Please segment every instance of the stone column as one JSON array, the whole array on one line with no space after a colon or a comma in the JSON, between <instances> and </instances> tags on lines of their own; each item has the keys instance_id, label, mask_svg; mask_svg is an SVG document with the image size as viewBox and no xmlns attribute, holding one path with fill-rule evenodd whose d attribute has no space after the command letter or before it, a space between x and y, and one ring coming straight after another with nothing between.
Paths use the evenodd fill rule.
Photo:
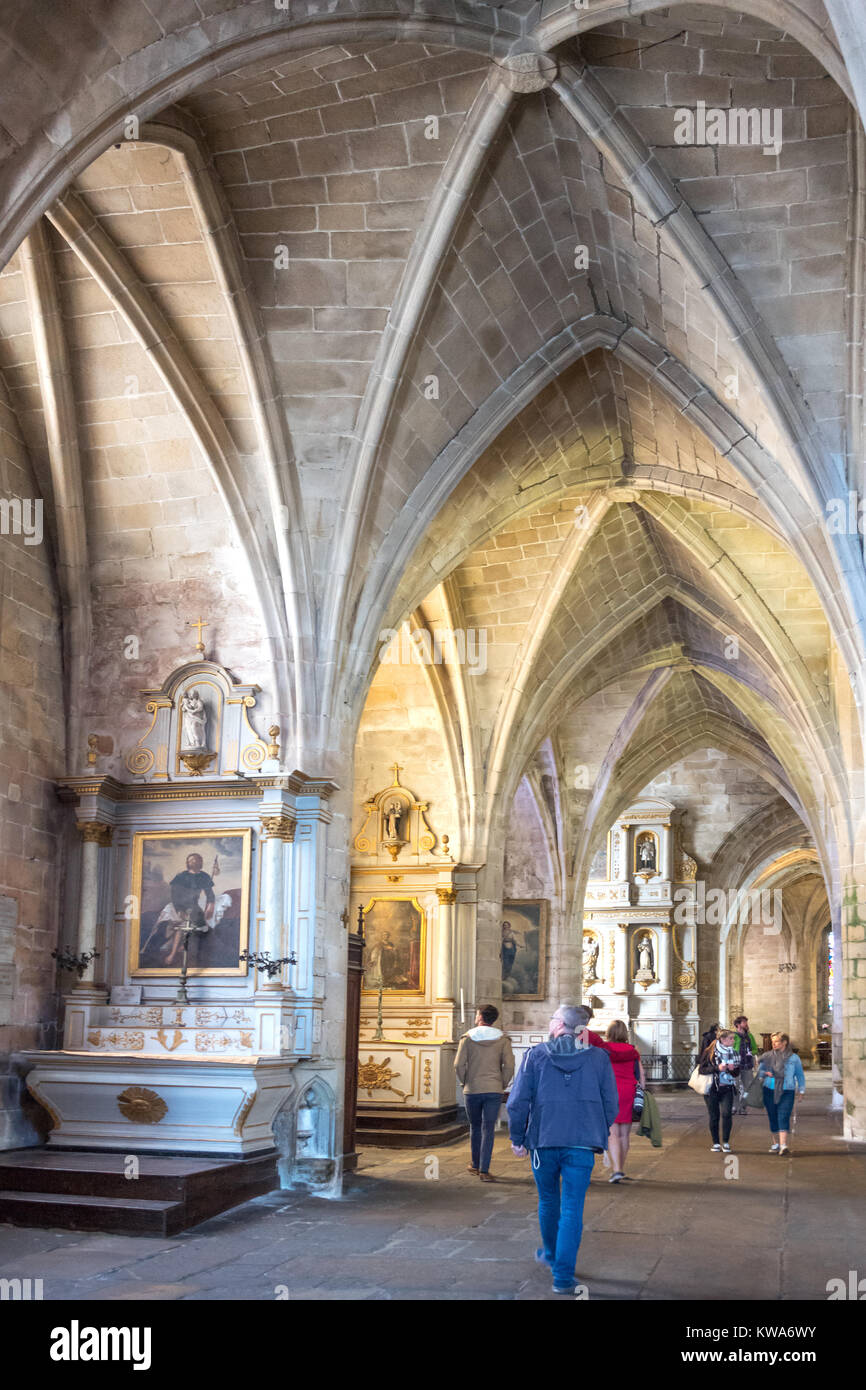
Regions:
<instances>
[{"instance_id":1,"label":"stone column","mask_svg":"<svg viewBox=\"0 0 866 1390\"><path fill-rule=\"evenodd\" d=\"M657 923L659 946L658 978L662 989L669 992L672 987L671 929L668 923Z\"/></svg>"},{"instance_id":2,"label":"stone column","mask_svg":"<svg viewBox=\"0 0 866 1390\"><path fill-rule=\"evenodd\" d=\"M810 1032L807 1028L807 1010L804 995L804 978L803 953L797 949L797 970L788 973L788 1007L789 1021L786 1030L789 1034L791 1041L799 1050L802 1059L807 1065L810 1061L813 1044Z\"/></svg>"},{"instance_id":3,"label":"stone column","mask_svg":"<svg viewBox=\"0 0 866 1390\"><path fill-rule=\"evenodd\" d=\"M659 835L664 847L660 857L659 868L663 878L673 884L674 876L674 851L675 831L672 824L659 826Z\"/></svg>"},{"instance_id":4,"label":"stone column","mask_svg":"<svg viewBox=\"0 0 866 1390\"><path fill-rule=\"evenodd\" d=\"M436 888L439 903L437 929L436 988L436 996L437 1000L453 1001L453 934L454 906L457 896L456 890L449 888Z\"/></svg>"},{"instance_id":5,"label":"stone column","mask_svg":"<svg viewBox=\"0 0 866 1390\"><path fill-rule=\"evenodd\" d=\"M285 844L294 839L295 822L287 815L262 817L261 823L266 837L263 842L263 889L264 917L257 949L261 951L267 951L273 960L282 957L285 898L284 873ZM257 985L257 993L261 991L274 992L283 990L280 975L270 979L261 971Z\"/></svg>"},{"instance_id":6,"label":"stone column","mask_svg":"<svg viewBox=\"0 0 866 1390\"><path fill-rule=\"evenodd\" d=\"M628 974L628 926L624 924L618 924L615 928L615 950L614 987L616 994L627 995L629 987Z\"/></svg>"},{"instance_id":7,"label":"stone column","mask_svg":"<svg viewBox=\"0 0 866 1390\"><path fill-rule=\"evenodd\" d=\"M108 848L112 841L112 826L98 821L78 822L77 828L82 836L81 868L78 919L75 952L79 956L96 950L99 901L99 851L101 847ZM74 992L93 994L96 989L96 961L92 959L74 987Z\"/></svg>"}]
</instances>

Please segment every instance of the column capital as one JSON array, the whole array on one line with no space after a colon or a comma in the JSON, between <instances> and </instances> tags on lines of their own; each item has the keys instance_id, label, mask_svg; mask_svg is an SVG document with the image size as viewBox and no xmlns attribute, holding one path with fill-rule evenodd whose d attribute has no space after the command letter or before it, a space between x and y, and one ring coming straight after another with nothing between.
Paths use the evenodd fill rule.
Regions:
<instances>
[{"instance_id":1,"label":"column capital","mask_svg":"<svg viewBox=\"0 0 866 1390\"><path fill-rule=\"evenodd\" d=\"M455 904L457 897L457 890L451 888L437 887L436 892L440 904Z\"/></svg>"},{"instance_id":2,"label":"column capital","mask_svg":"<svg viewBox=\"0 0 866 1390\"><path fill-rule=\"evenodd\" d=\"M95 843L102 847L110 847L112 843L113 826L99 821L77 822L77 828L84 843Z\"/></svg>"},{"instance_id":3,"label":"column capital","mask_svg":"<svg viewBox=\"0 0 866 1390\"><path fill-rule=\"evenodd\" d=\"M290 842L294 840L296 821L290 817L285 815L261 817L261 823L265 837L271 839L279 839L285 842Z\"/></svg>"}]
</instances>

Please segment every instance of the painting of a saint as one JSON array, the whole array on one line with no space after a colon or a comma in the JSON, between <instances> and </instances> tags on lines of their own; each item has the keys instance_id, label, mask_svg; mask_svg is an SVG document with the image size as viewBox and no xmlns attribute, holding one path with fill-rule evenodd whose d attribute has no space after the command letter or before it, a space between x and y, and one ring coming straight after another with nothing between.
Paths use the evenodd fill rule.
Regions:
<instances>
[{"instance_id":1,"label":"painting of a saint","mask_svg":"<svg viewBox=\"0 0 866 1390\"><path fill-rule=\"evenodd\" d=\"M386 993L424 993L424 982L426 943L426 927L424 914L416 899L373 899L365 910L364 919L366 946L364 965L364 990L374 992L381 988Z\"/></svg>"},{"instance_id":2,"label":"painting of a saint","mask_svg":"<svg viewBox=\"0 0 866 1390\"><path fill-rule=\"evenodd\" d=\"M189 937L189 974L243 974L247 968L238 961L248 942L250 830L235 833L175 834L144 833L134 836L132 901L137 907L130 940L130 972L136 974L174 974L181 970L185 923L198 929Z\"/></svg>"},{"instance_id":3,"label":"painting of a saint","mask_svg":"<svg viewBox=\"0 0 866 1390\"><path fill-rule=\"evenodd\" d=\"M539 1000L545 997L546 982L547 934L547 900L510 900L503 903L503 917L501 928L500 955L503 999Z\"/></svg>"}]
</instances>

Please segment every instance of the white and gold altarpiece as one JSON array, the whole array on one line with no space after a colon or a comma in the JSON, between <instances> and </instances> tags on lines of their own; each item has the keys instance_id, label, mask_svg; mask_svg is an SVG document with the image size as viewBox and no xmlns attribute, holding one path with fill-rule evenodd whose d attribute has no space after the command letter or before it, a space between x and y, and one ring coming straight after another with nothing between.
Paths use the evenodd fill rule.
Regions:
<instances>
[{"instance_id":1,"label":"white and gold altarpiece","mask_svg":"<svg viewBox=\"0 0 866 1390\"><path fill-rule=\"evenodd\" d=\"M333 1130L334 1095L314 1073L321 1034L323 964L317 953L317 923L321 932L323 867L332 783L282 769L275 725L265 739L250 723L259 687L239 683L218 663L201 659L182 666L159 689L142 692L142 734L125 758L125 777L100 775L93 736L86 770L57 784L77 831L69 866L61 943L76 957L91 957L80 978L67 973L62 1048L29 1054L28 1087L53 1118L50 1146L244 1156L274 1149L274 1124L284 1136L297 1133L296 1111L330 1107ZM187 908L203 929L190 936L186 994L180 987L182 919ZM273 973L251 967L242 952L285 962Z\"/></svg>"},{"instance_id":2,"label":"white and gold altarpiece","mask_svg":"<svg viewBox=\"0 0 866 1390\"><path fill-rule=\"evenodd\" d=\"M697 863L684 851L678 809L662 799L647 798L631 806L611 827L605 848L596 856L585 893L583 931L583 999L594 1007L592 1028L602 1031L616 1018L629 1023L635 1043L644 1054L676 1056L696 1052L699 1042L697 935L694 917Z\"/></svg>"},{"instance_id":3,"label":"white and gold altarpiece","mask_svg":"<svg viewBox=\"0 0 866 1390\"><path fill-rule=\"evenodd\" d=\"M358 1102L359 1125L365 1125L365 1112L392 1112L393 1122L410 1131L414 1118L419 1126L432 1125L437 1113L451 1119L456 1107L454 1023L460 1008L459 983L472 934L475 906L475 871L454 864L447 834L440 834L429 806L401 781L401 767L394 763L391 782L364 803L353 845L350 910L354 922L362 909L366 942L359 1036Z\"/></svg>"}]
</instances>

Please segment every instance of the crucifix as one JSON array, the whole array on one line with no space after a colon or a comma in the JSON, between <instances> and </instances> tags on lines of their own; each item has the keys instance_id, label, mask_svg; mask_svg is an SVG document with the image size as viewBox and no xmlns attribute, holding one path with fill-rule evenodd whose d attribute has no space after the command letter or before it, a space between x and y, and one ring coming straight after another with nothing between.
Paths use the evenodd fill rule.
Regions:
<instances>
[{"instance_id":1,"label":"crucifix","mask_svg":"<svg viewBox=\"0 0 866 1390\"><path fill-rule=\"evenodd\" d=\"M396 761L391 768L394 774L394 781L392 785L396 786L400 786L399 778L399 774L402 768Z\"/></svg>"},{"instance_id":2,"label":"crucifix","mask_svg":"<svg viewBox=\"0 0 866 1390\"><path fill-rule=\"evenodd\" d=\"M205 647L202 638L202 629L209 625L200 618L197 622L192 621L187 624L198 629L198 641L196 645L196 650L204 655Z\"/></svg>"}]
</instances>

